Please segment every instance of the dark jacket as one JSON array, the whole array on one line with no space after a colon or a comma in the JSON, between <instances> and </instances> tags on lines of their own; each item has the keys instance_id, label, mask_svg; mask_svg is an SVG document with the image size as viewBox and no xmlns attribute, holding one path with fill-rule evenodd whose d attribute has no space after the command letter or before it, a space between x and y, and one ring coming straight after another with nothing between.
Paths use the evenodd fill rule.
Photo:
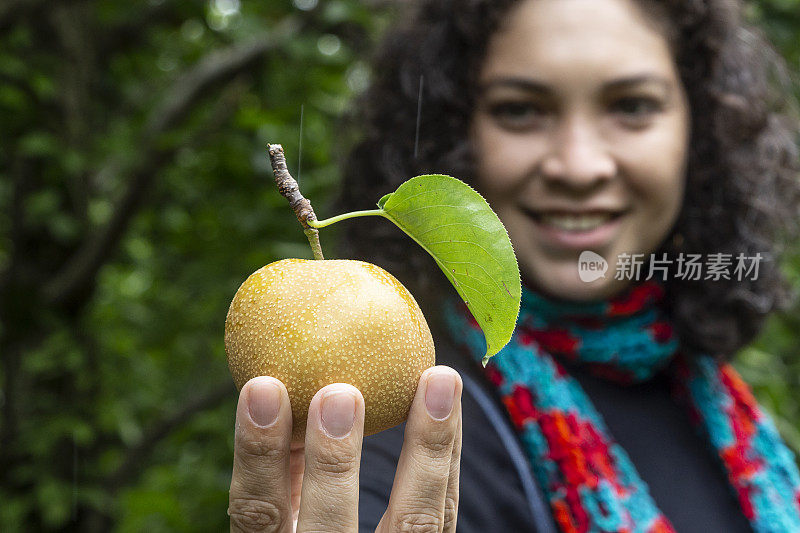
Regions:
<instances>
[{"instance_id":1,"label":"dark jacket","mask_svg":"<svg viewBox=\"0 0 800 533\"><path fill-rule=\"evenodd\" d=\"M671 399L665 378L634 386L620 386L595 378L572 367L571 372L579 381L601 414L615 439L626 449L658 505L679 532L745 532L751 529L728 486L721 468L701 437L694 433L682 409ZM437 363L451 366L461 374L463 383L462 406L463 425L458 524L458 533L517 532L556 532L549 507L533 477L529 462L501 401L483 376L480 368L450 343L446 335L436 335ZM386 509L403 440L404 424L364 439L360 478L360 532L373 532Z\"/></svg>"}]
</instances>

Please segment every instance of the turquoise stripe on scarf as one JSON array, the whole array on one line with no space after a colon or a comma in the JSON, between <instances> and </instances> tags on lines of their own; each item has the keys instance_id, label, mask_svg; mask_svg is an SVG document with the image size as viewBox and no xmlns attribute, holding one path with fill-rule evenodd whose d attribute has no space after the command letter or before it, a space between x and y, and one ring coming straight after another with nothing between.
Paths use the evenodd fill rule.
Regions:
<instances>
[{"instance_id":1,"label":"turquoise stripe on scarf","mask_svg":"<svg viewBox=\"0 0 800 533\"><path fill-rule=\"evenodd\" d=\"M686 392L688 411L699 419L699 429L717 454L743 510L758 533L800 533L800 474L791 452L782 442L770 418L762 411L732 367L706 355L688 356L679 352L679 344L660 306L664 289L652 281L634 286L622 295L608 302L576 303L551 301L524 288L518 327L510 343L490 361L486 371L501 381L497 389L516 427L539 484L549 498L554 517L563 530L661 532L674 530L657 506L624 449L614 441L601 417L578 382L557 361L559 357L585 365L603 375L626 381L643 381L667 366ZM483 334L461 303L451 302L445 309L445 321L453 338L463 343L478 363L486 350Z\"/></svg>"}]
</instances>

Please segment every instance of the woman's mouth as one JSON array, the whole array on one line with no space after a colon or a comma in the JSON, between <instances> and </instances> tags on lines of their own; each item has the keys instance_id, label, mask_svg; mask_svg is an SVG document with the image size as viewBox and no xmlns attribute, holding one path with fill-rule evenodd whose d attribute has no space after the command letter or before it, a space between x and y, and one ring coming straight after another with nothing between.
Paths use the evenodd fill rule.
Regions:
<instances>
[{"instance_id":1,"label":"woman's mouth","mask_svg":"<svg viewBox=\"0 0 800 533\"><path fill-rule=\"evenodd\" d=\"M580 213L560 212L540 212L524 209L535 222L538 232L545 243L553 247L580 250L595 248L601 248L609 243L617 234L622 222L625 211L589 211Z\"/></svg>"},{"instance_id":2,"label":"woman's mouth","mask_svg":"<svg viewBox=\"0 0 800 533\"><path fill-rule=\"evenodd\" d=\"M539 222L561 230L575 232L584 232L593 230L609 222L614 217L611 213L599 214L576 215L568 214L542 214L539 218Z\"/></svg>"}]
</instances>

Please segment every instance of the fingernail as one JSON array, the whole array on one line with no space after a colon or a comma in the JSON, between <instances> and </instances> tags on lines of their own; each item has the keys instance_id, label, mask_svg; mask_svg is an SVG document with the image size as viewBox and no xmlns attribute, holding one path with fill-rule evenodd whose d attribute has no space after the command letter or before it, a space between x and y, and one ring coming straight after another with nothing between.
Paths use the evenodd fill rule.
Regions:
<instances>
[{"instance_id":1,"label":"fingernail","mask_svg":"<svg viewBox=\"0 0 800 533\"><path fill-rule=\"evenodd\" d=\"M425 396L426 407L429 413L434 419L441 420L446 419L449 415L453 406L456 384L454 375L450 372L436 372L428 378Z\"/></svg>"},{"instance_id":2,"label":"fingernail","mask_svg":"<svg viewBox=\"0 0 800 533\"><path fill-rule=\"evenodd\" d=\"M321 411L322 427L328 435L335 438L340 438L349 434L352 428L354 423L356 402L353 394L346 391L333 391L325 393L322 399Z\"/></svg>"},{"instance_id":3,"label":"fingernail","mask_svg":"<svg viewBox=\"0 0 800 533\"><path fill-rule=\"evenodd\" d=\"M267 427L273 424L276 420L278 416L280 408L281 392L279 387L274 383L266 379L258 379L251 383L248 392L248 406L250 417L255 424L262 427Z\"/></svg>"}]
</instances>

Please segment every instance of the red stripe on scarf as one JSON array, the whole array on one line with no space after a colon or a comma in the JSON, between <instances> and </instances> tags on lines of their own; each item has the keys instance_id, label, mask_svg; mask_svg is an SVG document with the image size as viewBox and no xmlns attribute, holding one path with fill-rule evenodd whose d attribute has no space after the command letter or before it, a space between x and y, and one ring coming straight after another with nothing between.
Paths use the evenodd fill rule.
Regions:
<instances>
[{"instance_id":1,"label":"red stripe on scarf","mask_svg":"<svg viewBox=\"0 0 800 533\"><path fill-rule=\"evenodd\" d=\"M559 411L538 411L537 421L548 445L548 458L557 464L562 477L554 483L552 493L565 494L564 505L558 506L559 512L566 513L569 519L566 523L580 531L587 531L590 525L590 518L582 503L577 488L584 487L590 490L597 490L601 479L607 480L618 495L625 497L629 491L619 481L609 450L609 445L590 422L581 420L573 413L565 414ZM517 413L521 410L517 405Z\"/></svg>"},{"instance_id":2,"label":"red stripe on scarf","mask_svg":"<svg viewBox=\"0 0 800 533\"><path fill-rule=\"evenodd\" d=\"M561 329L553 329L539 330L528 327L521 330L519 334L519 340L522 345L529 345L533 343L537 344L540 348L552 354L560 355L565 357L572 361L576 360L579 347L581 343L579 339L570 335L568 331Z\"/></svg>"},{"instance_id":3,"label":"red stripe on scarf","mask_svg":"<svg viewBox=\"0 0 800 533\"><path fill-rule=\"evenodd\" d=\"M569 506L563 499L554 499L551 503L553 510L553 516L561 531L565 533L584 533L589 529L586 527L580 531L573 521Z\"/></svg>"},{"instance_id":4,"label":"red stripe on scarf","mask_svg":"<svg viewBox=\"0 0 800 533\"><path fill-rule=\"evenodd\" d=\"M487 365L484 370L486 375L489 380L494 386L499 387L504 383L504 379L502 374L494 363L490 361Z\"/></svg>"},{"instance_id":5,"label":"red stripe on scarf","mask_svg":"<svg viewBox=\"0 0 800 533\"><path fill-rule=\"evenodd\" d=\"M721 364L718 373L720 381L725 388L731 400L731 405L726 408L726 412L730 420L735 440L733 444L721 450L720 455L728 471L729 478L738 496L743 512L751 521L755 516L751 495L751 490L748 483L753 476L764 468L764 461L760 459L751 459L755 454L752 449L752 438L756 431L756 424L760 414L756 401L746 384L730 364Z\"/></svg>"},{"instance_id":6,"label":"red stripe on scarf","mask_svg":"<svg viewBox=\"0 0 800 533\"><path fill-rule=\"evenodd\" d=\"M608 312L608 316L621 316L630 315L640 310L649 302L662 298L664 294L664 289L660 284L651 281L643 283L634 287L628 292L618 298L610 300Z\"/></svg>"},{"instance_id":7,"label":"red stripe on scarf","mask_svg":"<svg viewBox=\"0 0 800 533\"><path fill-rule=\"evenodd\" d=\"M664 516L660 516L650 527L647 531L647 533L676 533L672 526Z\"/></svg>"},{"instance_id":8,"label":"red stripe on scarf","mask_svg":"<svg viewBox=\"0 0 800 533\"><path fill-rule=\"evenodd\" d=\"M659 343L663 344L672 340L673 336L673 329L672 325L666 322L655 322L648 327L648 331L652 334L654 340Z\"/></svg>"}]
</instances>

